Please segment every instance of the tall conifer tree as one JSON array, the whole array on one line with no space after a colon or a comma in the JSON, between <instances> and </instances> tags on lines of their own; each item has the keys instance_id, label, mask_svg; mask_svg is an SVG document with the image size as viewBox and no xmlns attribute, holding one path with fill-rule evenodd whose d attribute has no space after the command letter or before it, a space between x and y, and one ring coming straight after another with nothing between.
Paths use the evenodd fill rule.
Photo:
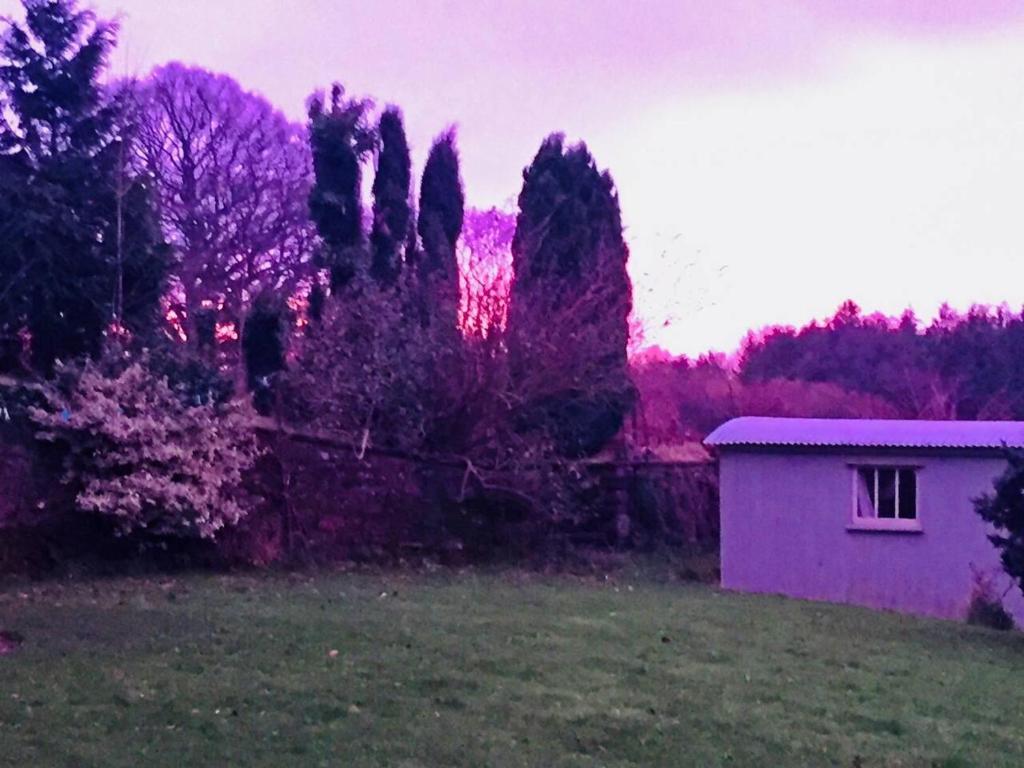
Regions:
<instances>
[{"instance_id":1,"label":"tall conifer tree","mask_svg":"<svg viewBox=\"0 0 1024 768\"><path fill-rule=\"evenodd\" d=\"M514 275L510 299L508 329L511 375L525 397L520 421L524 429L544 429L563 454L577 456L593 454L618 432L634 397L627 364L628 320L632 305L631 286L627 271L628 250L624 241L618 198L610 174L599 171L585 144L565 147L562 135L548 137L525 172L512 248Z\"/></svg>"},{"instance_id":2,"label":"tall conifer tree","mask_svg":"<svg viewBox=\"0 0 1024 768\"><path fill-rule=\"evenodd\" d=\"M143 180L126 174L124 142L130 140L129 114L123 92L114 94L99 83L116 39L116 26L79 9L75 0L24 0L25 23L9 22L0 47L0 265L0 334L9 340L27 333L35 368L49 374L56 360L98 352L105 328L115 322L133 332L152 326L170 259L152 215L149 190Z\"/></svg>"},{"instance_id":3,"label":"tall conifer tree","mask_svg":"<svg viewBox=\"0 0 1024 768\"><path fill-rule=\"evenodd\" d=\"M423 317L428 324L438 323L439 327L456 328L458 323L459 281L456 248L463 224L465 201L454 131L449 130L436 139L428 156L421 182L418 227L422 248L418 266L422 293Z\"/></svg>"},{"instance_id":4,"label":"tall conifer tree","mask_svg":"<svg viewBox=\"0 0 1024 768\"><path fill-rule=\"evenodd\" d=\"M313 97L309 110L311 143L315 181L310 197L310 213L324 244L323 260L330 270L332 290L336 292L348 286L359 271L367 269L361 195L362 162L374 145L374 132L366 124L367 102L345 98L344 89L337 84L332 87L330 105L326 106L320 97Z\"/></svg>"},{"instance_id":5,"label":"tall conifer tree","mask_svg":"<svg viewBox=\"0 0 1024 768\"><path fill-rule=\"evenodd\" d=\"M380 146L376 174L373 185L373 226L371 234L371 242L373 253L372 274L381 284L388 285L395 283L402 264L402 252L408 239L410 226L410 197L411 165L410 154L401 112L396 107L388 107L381 116L378 128Z\"/></svg>"}]
</instances>

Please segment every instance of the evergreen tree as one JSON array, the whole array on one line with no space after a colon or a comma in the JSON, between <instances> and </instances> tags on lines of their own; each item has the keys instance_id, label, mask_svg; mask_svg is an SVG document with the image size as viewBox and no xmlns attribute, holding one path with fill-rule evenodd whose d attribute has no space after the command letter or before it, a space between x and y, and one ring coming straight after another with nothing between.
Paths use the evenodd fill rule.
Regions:
<instances>
[{"instance_id":1,"label":"evergreen tree","mask_svg":"<svg viewBox=\"0 0 1024 768\"><path fill-rule=\"evenodd\" d=\"M409 149L401 114L397 108L389 107L381 116L378 128L380 147L376 174L373 185L373 226L371 236L373 254L372 275L381 283L387 285L395 283L401 267L401 252L409 236L410 222L410 198L411 164Z\"/></svg>"},{"instance_id":2,"label":"evergreen tree","mask_svg":"<svg viewBox=\"0 0 1024 768\"><path fill-rule=\"evenodd\" d=\"M436 139L428 156L421 182L418 227L422 248L419 264L422 317L427 324L435 323L444 328L456 328L458 323L458 306L459 292L456 248L463 224L465 200L454 131L449 130Z\"/></svg>"},{"instance_id":3,"label":"evergreen tree","mask_svg":"<svg viewBox=\"0 0 1024 768\"><path fill-rule=\"evenodd\" d=\"M994 529L988 537L999 553L1002 565L1007 574L1024 594L1024 452L1008 449L1006 453L1007 465L1002 475L995 479L993 491L974 500L975 512Z\"/></svg>"},{"instance_id":4,"label":"evergreen tree","mask_svg":"<svg viewBox=\"0 0 1024 768\"><path fill-rule=\"evenodd\" d=\"M25 23L9 22L0 47L0 263L0 334L9 340L28 332L32 362L42 372L51 373L55 360L98 352L106 327L115 322L133 332L152 326L168 264L168 254L152 218L148 188L142 179L127 177L122 143L131 134L124 95L106 90L99 82L116 39L116 26L79 9L75 0L24 0Z\"/></svg>"},{"instance_id":5,"label":"evergreen tree","mask_svg":"<svg viewBox=\"0 0 1024 768\"><path fill-rule=\"evenodd\" d=\"M254 404L259 414L268 415L272 410L274 398L272 376L285 369L285 325L284 312L280 302L270 295L261 295L255 302L245 322L242 339L242 345L249 390L253 393Z\"/></svg>"},{"instance_id":6,"label":"evergreen tree","mask_svg":"<svg viewBox=\"0 0 1024 768\"><path fill-rule=\"evenodd\" d=\"M122 181L123 187L112 197L106 197L107 210L104 217L107 221L102 241L113 246L113 264L115 315L123 325L138 335L152 336L160 332L165 320L159 311L160 303L167 289L167 278L174 265L171 247L164 241L154 202L157 198L154 181L142 175ZM118 237L122 243L118 248Z\"/></svg>"},{"instance_id":7,"label":"evergreen tree","mask_svg":"<svg viewBox=\"0 0 1024 768\"><path fill-rule=\"evenodd\" d=\"M618 199L610 174L600 172L584 144L565 148L562 135L554 135L544 141L532 164L525 171L512 247L514 278L511 290L508 323L510 373L525 402L520 417L521 429L543 431L563 455L578 456L593 454L620 430L634 396L627 365L628 319L632 305L630 281L626 270L628 250L624 241Z\"/></svg>"},{"instance_id":8,"label":"evergreen tree","mask_svg":"<svg viewBox=\"0 0 1024 768\"><path fill-rule=\"evenodd\" d=\"M374 132L365 124L369 102L344 98L344 88L337 84L332 87L330 108L326 107L319 96L313 98L309 108L310 128L309 133L313 158L315 181L310 197L310 213L324 244L323 262L331 271L331 290L338 291L350 284L358 272L365 269L365 240L361 199L361 163L375 144Z\"/></svg>"}]
</instances>

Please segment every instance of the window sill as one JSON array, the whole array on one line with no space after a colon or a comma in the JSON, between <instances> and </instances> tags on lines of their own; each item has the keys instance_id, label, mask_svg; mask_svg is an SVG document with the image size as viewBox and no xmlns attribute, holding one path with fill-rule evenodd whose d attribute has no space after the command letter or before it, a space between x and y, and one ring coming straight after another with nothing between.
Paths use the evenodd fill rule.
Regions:
<instances>
[{"instance_id":1,"label":"window sill","mask_svg":"<svg viewBox=\"0 0 1024 768\"><path fill-rule=\"evenodd\" d=\"M900 534L922 534L924 531L919 521L911 520L896 522L890 520L886 521L860 521L848 524L846 530L852 533L877 533Z\"/></svg>"}]
</instances>

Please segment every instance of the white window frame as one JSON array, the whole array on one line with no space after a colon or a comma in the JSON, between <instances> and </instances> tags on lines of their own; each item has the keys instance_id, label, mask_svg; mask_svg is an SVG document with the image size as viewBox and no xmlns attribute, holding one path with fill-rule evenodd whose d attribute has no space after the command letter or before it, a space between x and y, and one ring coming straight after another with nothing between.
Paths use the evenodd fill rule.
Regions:
<instances>
[{"instance_id":1,"label":"white window frame","mask_svg":"<svg viewBox=\"0 0 1024 768\"><path fill-rule=\"evenodd\" d=\"M918 533L922 532L921 514L922 510L922 466L903 462L872 461L849 462L852 484L851 522L847 530L860 531L872 531ZM865 469L873 470L875 486L873 499L878 500L878 479L880 470L895 470L896 512L897 518L858 517L859 473ZM915 518L899 518L899 471L912 471L916 475Z\"/></svg>"}]
</instances>

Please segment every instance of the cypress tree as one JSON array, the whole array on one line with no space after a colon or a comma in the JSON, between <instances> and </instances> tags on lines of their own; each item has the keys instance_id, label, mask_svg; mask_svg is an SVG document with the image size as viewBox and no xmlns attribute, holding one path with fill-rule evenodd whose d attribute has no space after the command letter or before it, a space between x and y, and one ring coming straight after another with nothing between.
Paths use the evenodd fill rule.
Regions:
<instances>
[{"instance_id":1,"label":"cypress tree","mask_svg":"<svg viewBox=\"0 0 1024 768\"><path fill-rule=\"evenodd\" d=\"M401 113L396 107L388 107L381 116L378 127L380 147L376 174L373 185L373 226L371 234L373 258L371 273L382 285L394 285L401 267L401 253L408 237L410 226L410 204L411 160Z\"/></svg>"},{"instance_id":2,"label":"cypress tree","mask_svg":"<svg viewBox=\"0 0 1024 768\"><path fill-rule=\"evenodd\" d=\"M588 456L600 450L620 429L634 396L627 363L628 319L632 307L631 286L626 268L629 253L624 241L619 204L613 181L608 172L600 172L584 143L565 148L563 136L555 134L545 139L531 165L525 171L512 247L514 276L511 290L508 325L510 370L514 384L521 388L525 404L519 420L524 430L544 430L564 455Z\"/></svg>"},{"instance_id":3,"label":"cypress tree","mask_svg":"<svg viewBox=\"0 0 1024 768\"><path fill-rule=\"evenodd\" d=\"M463 223L465 201L454 131L450 129L436 139L428 156L421 182L418 228L422 246L419 262L423 319L428 324L436 323L441 327L456 328L458 323L459 276L456 249Z\"/></svg>"},{"instance_id":4,"label":"cypress tree","mask_svg":"<svg viewBox=\"0 0 1024 768\"><path fill-rule=\"evenodd\" d=\"M365 125L365 115L369 105L364 101L345 99L343 87L337 84L332 87L330 108L326 108L319 96L312 99L309 111L309 134L313 159L315 182L310 195L310 213L324 243L323 263L330 268L332 290L336 292L345 288L365 266L365 240L361 196L361 163L375 142L373 132Z\"/></svg>"}]
</instances>

